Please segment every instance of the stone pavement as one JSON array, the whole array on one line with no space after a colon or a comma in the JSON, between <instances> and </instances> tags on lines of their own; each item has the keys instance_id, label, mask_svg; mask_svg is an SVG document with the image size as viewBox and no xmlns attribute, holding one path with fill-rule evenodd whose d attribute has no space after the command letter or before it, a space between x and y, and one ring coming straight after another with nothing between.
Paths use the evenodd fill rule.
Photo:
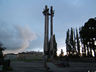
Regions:
<instances>
[{"instance_id":1,"label":"stone pavement","mask_svg":"<svg viewBox=\"0 0 96 72\"><path fill-rule=\"evenodd\" d=\"M47 66L49 67L48 71L44 68L44 62L42 61L35 61L29 62L17 61L13 61L12 63L11 61L11 66L13 69L13 71L7 71L9 72L88 72L88 70L92 69L90 70L94 70L94 72L96 72L95 69L96 71L96 63L86 63L82 62L84 63L80 62L69 62L70 66L68 67L59 67L51 62L47 62Z\"/></svg>"},{"instance_id":2,"label":"stone pavement","mask_svg":"<svg viewBox=\"0 0 96 72\"><path fill-rule=\"evenodd\" d=\"M49 67L49 71L56 72L89 72L87 71L91 72L88 70L93 70L93 72L96 72L96 62L93 67L93 63L88 63L76 62L72 62L68 63L71 65L68 67L59 67L51 62L47 62L47 66Z\"/></svg>"},{"instance_id":3,"label":"stone pavement","mask_svg":"<svg viewBox=\"0 0 96 72\"><path fill-rule=\"evenodd\" d=\"M11 65L12 69L13 67L13 71L8 71L11 72L46 72L46 69L44 67L43 61L39 61L29 62L18 61L16 62L12 62Z\"/></svg>"}]
</instances>

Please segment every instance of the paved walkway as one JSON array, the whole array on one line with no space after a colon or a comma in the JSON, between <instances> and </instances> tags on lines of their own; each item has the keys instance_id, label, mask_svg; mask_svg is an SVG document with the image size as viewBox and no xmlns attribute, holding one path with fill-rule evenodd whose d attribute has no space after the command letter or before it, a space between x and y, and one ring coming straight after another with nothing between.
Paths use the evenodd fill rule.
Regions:
<instances>
[{"instance_id":1,"label":"paved walkway","mask_svg":"<svg viewBox=\"0 0 96 72\"><path fill-rule=\"evenodd\" d=\"M43 61L37 61L29 62L17 61L13 61L15 62L11 62L11 66L13 69L13 71L8 71L10 72L88 72L89 69L95 70L93 71L96 72L95 69L96 71L96 63L92 64L94 63L88 63L76 62L72 62L68 63L71 65L68 67L59 67L54 64L51 62L47 62L47 67L48 65L49 69L50 70L46 71L45 67L44 69L44 65Z\"/></svg>"},{"instance_id":2,"label":"paved walkway","mask_svg":"<svg viewBox=\"0 0 96 72\"><path fill-rule=\"evenodd\" d=\"M12 69L13 67L13 71L9 71L12 72L46 72L46 69L44 67L43 61L39 61L31 62L26 62L18 61L16 62L12 62L11 65Z\"/></svg>"},{"instance_id":3,"label":"paved walkway","mask_svg":"<svg viewBox=\"0 0 96 72\"><path fill-rule=\"evenodd\" d=\"M94 72L96 72L96 62L93 66L93 63L87 63L77 62L79 63L74 62L70 62L70 66L68 67L59 67L54 64L50 62L48 62L47 65L49 67L49 71L56 72L88 72L88 70L94 70Z\"/></svg>"}]
</instances>

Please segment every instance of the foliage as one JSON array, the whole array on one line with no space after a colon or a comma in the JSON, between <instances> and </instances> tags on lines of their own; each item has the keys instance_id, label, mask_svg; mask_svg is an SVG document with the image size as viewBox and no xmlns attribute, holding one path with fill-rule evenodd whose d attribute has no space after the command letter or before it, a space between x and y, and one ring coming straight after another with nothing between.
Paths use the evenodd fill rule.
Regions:
<instances>
[{"instance_id":1,"label":"foliage","mask_svg":"<svg viewBox=\"0 0 96 72\"><path fill-rule=\"evenodd\" d=\"M96 47L95 43L96 39L96 19L94 18L90 18L85 24L82 28L81 26L80 33L80 37L82 41L82 43L85 49L86 47L87 49L88 55L92 56L92 49L94 52L96 56L96 51L95 53ZM89 55L89 53L90 53L90 54Z\"/></svg>"},{"instance_id":2,"label":"foliage","mask_svg":"<svg viewBox=\"0 0 96 72\"><path fill-rule=\"evenodd\" d=\"M80 55L80 42L78 32L77 28L76 30L76 41L77 45L78 55Z\"/></svg>"},{"instance_id":3,"label":"foliage","mask_svg":"<svg viewBox=\"0 0 96 72\"><path fill-rule=\"evenodd\" d=\"M76 39L75 32L73 28L72 27L70 31L68 28L67 32L66 41L66 45L67 55L75 55L73 54L77 52L76 49Z\"/></svg>"},{"instance_id":4,"label":"foliage","mask_svg":"<svg viewBox=\"0 0 96 72\"><path fill-rule=\"evenodd\" d=\"M82 54L83 58L84 57L88 56L86 57L92 57L92 50L93 50L95 57L96 55L96 18L91 18L84 24L85 25L79 28L79 33L77 28L76 30L72 28L67 30L66 37L66 45L67 55L70 56L68 55L73 56L81 56L81 52ZM76 36L75 34L76 31ZM80 51L81 50L83 51Z\"/></svg>"},{"instance_id":5,"label":"foliage","mask_svg":"<svg viewBox=\"0 0 96 72\"><path fill-rule=\"evenodd\" d=\"M63 57L64 55L63 49L61 49L60 57Z\"/></svg>"}]
</instances>

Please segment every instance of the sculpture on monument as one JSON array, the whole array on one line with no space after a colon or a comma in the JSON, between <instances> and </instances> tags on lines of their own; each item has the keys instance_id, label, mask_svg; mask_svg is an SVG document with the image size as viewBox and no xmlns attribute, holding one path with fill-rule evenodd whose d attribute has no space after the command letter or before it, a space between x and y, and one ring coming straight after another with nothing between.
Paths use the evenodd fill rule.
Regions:
<instances>
[{"instance_id":1,"label":"sculpture on monument","mask_svg":"<svg viewBox=\"0 0 96 72\"><path fill-rule=\"evenodd\" d=\"M43 13L45 17L45 26L44 39L44 55L46 55L50 58L52 58L56 56L57 55L56 51L57 53L57 45L56 41L55 36L53 33L53 19L54 13L52 5L51 7L50 12L49 14L49 9L46 4L44 11L43 12ZM50 23L51 23L50 28L50 32L51 30L50 35L50 41L49 38L49 16L51 16Z\"/></svg>"}]
</instances>

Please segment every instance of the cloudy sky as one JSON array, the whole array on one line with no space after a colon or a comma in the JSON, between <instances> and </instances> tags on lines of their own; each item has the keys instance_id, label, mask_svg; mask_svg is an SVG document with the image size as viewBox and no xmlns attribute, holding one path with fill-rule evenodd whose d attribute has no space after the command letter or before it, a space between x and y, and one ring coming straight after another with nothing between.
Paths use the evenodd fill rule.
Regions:
<instances>
[{"instance_id":1,"label":"cloudy sky","mask_svg":"<svg viewBox=\"0 0 96 72\"><path fill-rule=\"evenodd\" d=\"M55 11L54 20L54 33L55 33L58 46L58 50L59 52L62 47L65 51L65 43L66 33L67 29L72 27L77 28L81 27L89 18L93 18L96 17L96 0L0 0L0 41L6 49L4 52L5 53L16 53L24 51L30 51L34 50L39 51L43 51L44 32L44 17L42 13L43 9L44 9L45 5L48 5L49 8L52 5Z\"/></svg>"}]
</instances>

